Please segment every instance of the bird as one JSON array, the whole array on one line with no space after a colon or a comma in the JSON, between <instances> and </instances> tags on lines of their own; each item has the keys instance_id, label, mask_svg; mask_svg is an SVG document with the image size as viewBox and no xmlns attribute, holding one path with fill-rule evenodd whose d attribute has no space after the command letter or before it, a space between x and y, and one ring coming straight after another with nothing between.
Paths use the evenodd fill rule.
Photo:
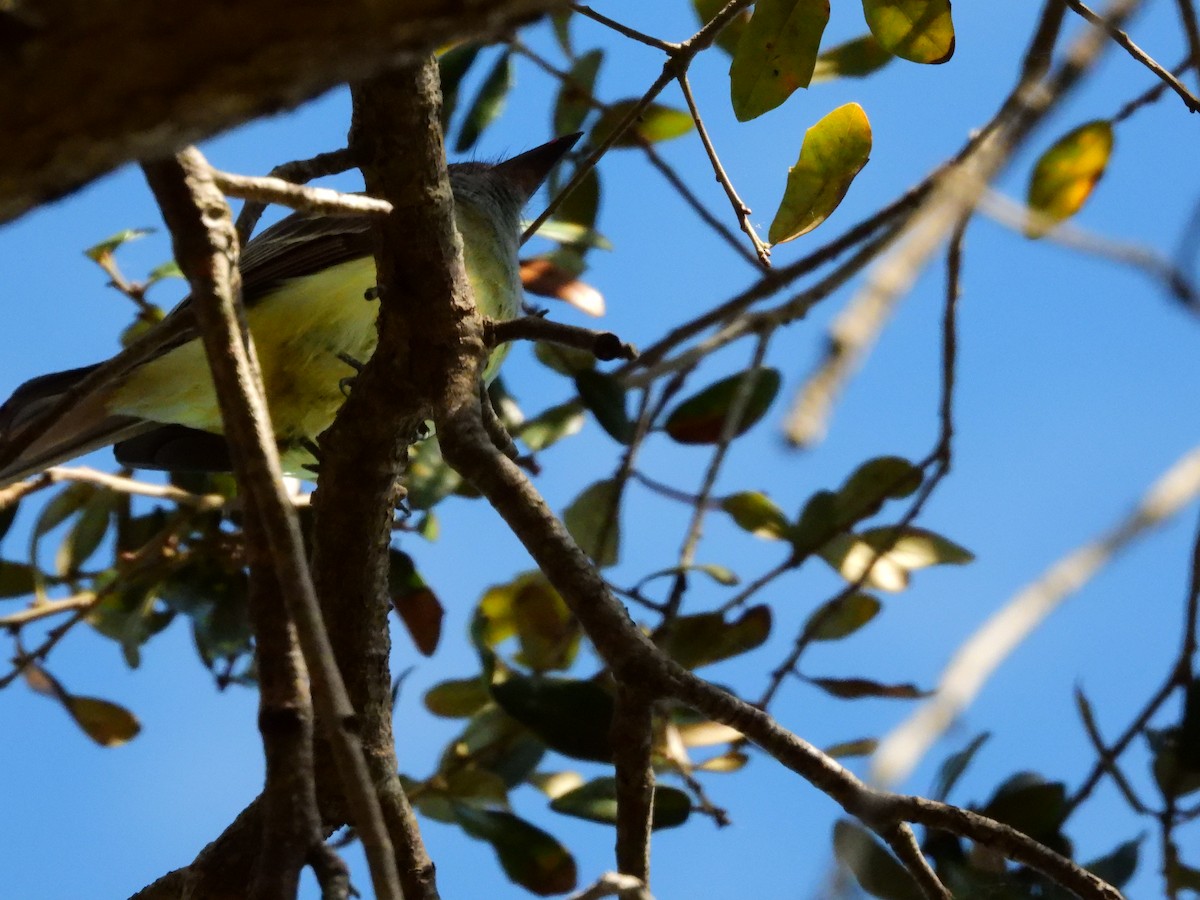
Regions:
<instances>
[{"instance_id":1,"label":"bird","mask_svg":"<svg viewBox=\"0 0 1200 900\"><path fill-rule=\"evenodd\" d=\"M239 263L246 320L254 339L284 473L311 476L317 438L331 423L344 398L347 380L375 349L378 304L370 301L377 293L371 234L373 219L367 214L331 216L297 211L245 244ZM211 378L189 298L124 350L102 363L41 376L21 384L0 408L0 487L105 446L113 445L118 462L131 468L200 472L229 472L231 463ZM581 135L574 133L497 163L452 163L448 168L468 279L481 313L495 319L514 318L521 306L522 292L518 258L522 208ZM485 381L495 376L504 348L494 352L484 371Z\"/></svg>"}]
</instances>

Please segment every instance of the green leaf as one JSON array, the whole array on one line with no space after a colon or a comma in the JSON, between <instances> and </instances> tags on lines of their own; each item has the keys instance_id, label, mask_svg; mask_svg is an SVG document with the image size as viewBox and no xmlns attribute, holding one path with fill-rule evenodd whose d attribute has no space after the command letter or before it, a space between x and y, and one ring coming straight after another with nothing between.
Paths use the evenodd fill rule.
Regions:
<instances>
[{"instance_id":1,"label":"green leaf","mask_svg":"<svg viewBox=\"0 0 1200 900\"><path fill-rule=\"evenodd\" d=\"M457 103L461 81L476 58L480 48L478 44L465 44L449 49L438 58L442 95L441 123L444 132L448 129Z\"/></svg>"},{"instance_id":2,"label":"green leaf","mask_svg":"<svg viewBox=\"0 0 1200 900\"><path fill-rule=\"evenodd\" d=\"M781 105L796 89L809 86L817 58L821 37L829 18L829 0L760 0L755 5L754 13L741 36L730 69L731 98L734 112L739 121L747 121Z\"/></svg>"},{"instance_id":3,"label":"green leaf","mask_svg":"<svg viewBox=\"0 0 1200 900\"><path fill-rule=\"evenodd\" d=\"M541 896L564 893L576 887L577 875L575 861L565 848L552 836L512 813L501 811L475 809L465 804L455 803L453 809L455 819L467 834L491 844L506 874L512 881Z\"/></svg>"},{"instance_id":4,"label":"green leaf","mask_svg":"<svg viewBox=\"0 0 1200 900\"><path fill-rule=\"evenodd\" d=\"M834 47L820 55L817 59L810 85L829 81L843 77L863 77L876 71L892 60L894 56L882 47L873 35L869 34Z\"/></svg>"},{"instance_id":5,"label":"green leaf","mask_svg":"<svg viewBox=\"0 0 1200 900\"><path fill-rule=\"evenodd\" d=\"M712 444L719 441L725 425L725 421L747 378L751 379L750 394L731 436L736 437L746 432L763 417L777 394L781 384L780 372L773 368L759 368L738 373L715 383L682 402L670 413L664 426L667 434L679 443L690 444Z\"/></svg>"},{"instance_id":6,"label":"green leaf","mask_svg":"<svg viewBox=\"0 0 1200 900\"><path fill-rule=\"evenodd\" d=\"M618 379L597 370L586 370L577 373L574 378L576 387L585 406L593 413L597 421L612 438L622 444L627 445L632 441L635 431L635 426L628 416L626 408L626 390Z\"/></svg>"},{"instance_id":7,"label":"green leaf","mask_svg":"<svg viewBox=\"0 0 1200 900\"><path fill-rule=\"evenodd\" d=\"M473 716L492 700L487 687L479 676L470 678L449 680L441 682L427 691L424 697L424 705L432 714L445 718L463 718Z\"/></svg>"},{"instance_id":8,"label":"green leaf","mask_svg":"<svg viewBox=\"0 0 1200 900\"><path fill-rule=\"evenodd\" d=\"M618 820L616 778L602 777L593 780L552 800L549 807L557 812L579 818L604 824L615 824ZM682 825L691 813L691 801L688 795L677 789L660 785L655 788L652 811L651 826L654 830Z\"/></svg>"},{"instance_id":9,"label":"green leaf","mask_svg":"<svg viewBox=\"0 0 1200 900\"><path fill-rule=\"evenodd\" d=\"M950 0L863 0L864 15L871 31L886 51L907 60L925 64L939 64L947 62L954 53L955 39Z\"/></svg>"},{"instance_id":10,"label":"green leaf","mask_svg":"<svg viewBox=\"0 0 1200 900\"><path fill-rule=\"evenodd\" d=\"M531 731L548 747L573 758L610 762L613 756L610 735L614 706L612 696L596 682L546 677L532 678L509 672L505 680L491 684L492 696L503 710Z\"/></svg>"},{"instance_id":11,"label":"green leaf","mask_svg":"<svg viewBox=\"0 0 1200 900\"><path fill-rule=\"evenodd\" d=\"M947 757L940 768L936 779L932 795L934 799L944 802L956 784L964 773L976 754L990 736L990 732L982 732L970 741L964 749Z\"/></svg>"},{"instance_id":12,"label":"green leaf","mask_svg":"<svg viewBox=\"0 0 1200 900\"><path fill-rule=\"evenodd\" d=\"M1121 888L1130 881L1136 870L1138 862L1140 847L1145 838L1144 834L1119 845L1107 854L1085 864L1083 867L1116 888Z\"/></svg>"},{"instance_id":13,"label":"green leaf","mask_svg":"<svg viewBox=\"0 0 1200 900\"><path fill-rule=\"evenodd\" d=\"M505 50L499 57L483 83L461 127L455 146L455 152L462 153L471 148L485 129L500 116L503 111L507 95L515 83L511 54Z\"/></svg>"},{"instance_id":14,"label":"green leaf","mask_svg":"<svg viewBox=\"0 0 1200 900\"><path fill-rule=\"evenodd\" d=\"M553 134L564 135L580 131L585 120L593 108L594 88L599 68L603 60L603 51L595 48L576 59L560 88L556 101L553 116Z\"/></svg>"},{"instance_id":15,"label":"green leaf","mask_svg":"<svg viewBox=\"0 0 1200 900\"><path fill-rule=\"evenodd\" d=\"M620 484L613 480L604 480L591 484L563 512L563 522L579 547L592 558L598 566L605 567L616 564L619 557L620 533L619 516Z\"/></svg>"},{"instance_id":16,"label":"green leaf","mask_svg":"<svg viewBox=\"0 0 1200 900\"><path fill-rule=\"evenodd\" d=\"M524 423L514 433L531 450L540 452L562 439L577 433L583 428L584 418L582 405L576 402L570 402L550 408Z\"/></svg>"},{"instance_id":17,"label":"green leaf","mask_svg":"<svg viewBox=\"0 0 1200 900\"><path fill-rule=\"evenodd\" d=\"M690 669L713 663L748 652L762 645L770 634L772 619L770 608L762 604L746 610L740 617L728 622L721 613L707 613L678 617L672 621L661 643L662 649L682 666Z\"/></svg>"},{"instance_id":18,"label":"green leaf","mask_svg":"<svg viewBox=\"0 0 1200 900\"><path fill-rule=\"evenodd\" d=\"M651 102L639 115L635 122L612 144L614 148L636 147L644 143L654 143L681 137L694 129L694 122L689 112ZM633 98L610 104L593 126L590 141L593 145L602 144L640 102Z\"/></svg>"},{"instance_id":19,"label":"green leaf","mask_svg":"<svg viewBox=\"0 0 1200 900\"><path fill-rule=\"evenodd\" d=\"M871 128L865 112L857 103L848 103L834 110L809 128L806 132L797 163L790 168L783 198L770 226L768 236L771 243L778 244L792 240L815 229L838 207L857 174L869 160L872 144Z\"/></svg>"},{"instance_id":20,"label":"green leaf","mask_svg":"<svg viewBox=\"0 0 1200 900\"><path fill-rule=\"evenodd\" d=\"M84 251L86 256L96 262L100 262L110 255L124 243L141 238L154 232L153 228L135 228L120 231Z\"/></svg>"},{"instance_id":21,"label":"green leaf","mask_svg":"<svg viewBox=\"0 0 1200 900\"><path fill-rule=\"evenodd\" d=\"M807 678L805 680L835 697L842 699L878 698L883 699L917 699L928 696L931 692L920 689L911 683L901 684L887 684L864 678Z\"/></svg>"},{"instance_id":22,"label":"green leaf","mask_svg":"<svg viewBox=\"0 0 1200 900\"><path fill-rule=\"evenodd\" d=\"M941 535L915 526L907 526L900 530L890 527L868 529L856 535L837 535L820 548L819 555L851 583L859 583L891 592L900 591L907 587L911 571L935 565L969 563L974 557L970 552Z\"/></svg>"},{"instance_id":23,"label":"green leaf","mask_svg":"<svg viewBox=\"0 0 1200 900\"><path fill-rule=\"evenodd\" d=\"M716 38L715 44L731 56L735 53L742 34L751 16L750 10L742 10L730 19ZM693 6L701 24L705 25L713 19L719 11L728 4L728 0L693 0Z\"/></svg>"},{"instance_id":24,"label":"green leaf","mask_svg":"<svg viewBox=\"0 0 1200 900\"><path fill-rule=\"evenodd\" d=\"M1039 158L1033 169L1027 195L1028 206L1036 215L1026 224L1025 235L1036 238L1048 233L1056 224L1073 216L1082 208L1106 170L1113 149L1114 137L1111 121L1097 120L1081 125L1058 140Z\"/></svg>"},{"instance_id":25,"label":"green leaf","mask_svg":"<svg viewBox=\"0 0 1200 900\"><path fill-rule=\"evenodd\" d=\"M786 537L788 522L782 511L765 494L755 491L746 491L727 496L721 502L721 509L730 515L740 528L760 538L778 540Z\"/></svg>"},{"instance_id":26,"label":"green leaf","mask_svg":"<svg viewBox=\"0 0 1200 900\"><path fill-rule=\"evenodd\" d=\"M1063 782L1051 782L1034 772L1021 772L1006 780L996 791L981 811L985 815L1011 827L1036 840L1045 842L1056 835L1066 809L1066 791Z\"/></svg>"},{"instance_id":27,"label":"green leaf","mask_svg":"<svg viewBox=\"0 0 1200 900\"><path fill-rule=\"evenodd\" d=\"M146 281L147 287L163 280L170 279L182 279L186 277L176 261L171 260L152 269L148 275ZM154 307L154 315L159 317L156 321L166 316L158 307Z\"/></svg>"},{"instance_id":28,"label":"green leaf","mask_svg":"<svg viewBox=\"0 0 1200 900\"><path fill-rule=\"evenodd\" d=\"M17 597L33 593L37 582L38 572L33 566L0 559L0 598Z\"/></svg>"},{"instance_id":29,"label":"green leaf","mask_svg":"<svg viewBox=\"0 0 1200 900\"><path fill-rule=\"evenodd\" d=\"M813 613L806 622L803 632L804 637L811 641L821 641L838 640L854 633L874 618L881 609L881 602L872 595L860 592L856 592L844 597L829 601Z\"/></svg>"},{"instance_id":30,"label":"green leaf","mask_svg":"<svg viewBox=\"0 0 1200 900\"><path fill-rule=\"evenodd\" d=\"M834 824L833 839L834 852L838 860L854 877L862 889L873 896L890 900L923 900L924 895L905 868L882 846L872 833L856 822L843 819Z\"/></svg>"}]
</instances>

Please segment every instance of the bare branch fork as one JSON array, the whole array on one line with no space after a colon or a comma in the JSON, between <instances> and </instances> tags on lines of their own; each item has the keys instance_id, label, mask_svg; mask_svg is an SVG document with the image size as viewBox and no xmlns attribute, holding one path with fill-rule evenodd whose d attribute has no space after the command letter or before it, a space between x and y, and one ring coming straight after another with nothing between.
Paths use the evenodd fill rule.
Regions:
<instances>
[{"instance_id":1,"label":"bare branch fork","mask_svg":"<svg viewBox=\"0 0 1200 900\"><path fill-rule=\"evenodd\" d=\"M249 503L248 529L271 563L253 567L271 575L257 579L259 640L273 652L263 661L278 679L263 695L264 704L280 701L281 707L264 705L263 733L268 755L268 782L264 794L268 826L293 821L291 839L266 837L272 850L290 850L290 857L263 857L255 874L257 885L272 884L271 896L284 896L303 864L322 842L310 758L309 699L303 688L307 676L312 678L313 700L337 759L343 785L366 849L377 895L390 898L401 897L389 841L355 727L355 714L337 667L309 573L296 515L281 486L282 475L251 340L240 315L240 286L236 267L237 238L227 206L212 177L211 170L198 151L189 148L173 159L144 164L144 169L172 235L176 259L189 278L196 315L208 357L237 476ZM281 715L295 723L278 732L271 720ZM289 617L304 658L288 650L292 643ZM287 616L278 613L279 594L286 605Z\"/></svg>"}]
</instances>

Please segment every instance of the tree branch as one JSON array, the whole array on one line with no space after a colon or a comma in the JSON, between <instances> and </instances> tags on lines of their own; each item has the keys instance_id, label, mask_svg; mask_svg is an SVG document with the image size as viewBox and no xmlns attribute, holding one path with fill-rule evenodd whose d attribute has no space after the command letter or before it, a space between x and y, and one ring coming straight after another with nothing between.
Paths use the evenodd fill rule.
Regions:
<instances>
[{"instance_id":1,"label":"tree branch","mask_svg":"<svg viewBox=\"0 0 1200 900\"><path fill-rule=\"evenodd\" d=\"M0 223L14 218L43 202L60 196L127 161L169 154L183 146L262 115L294 106L346 81L371 75L400 56L418 54L460 38L500 34L521 21L565 4L559 0L408 0L402 5L355 0L333 4L312 0L257 0L233 4L196 4L181 16L177 8L150 0L113 4L71 0L6 5L0 66L0 119L9 138L0 144Z\"/></svg>"}]
</instances>

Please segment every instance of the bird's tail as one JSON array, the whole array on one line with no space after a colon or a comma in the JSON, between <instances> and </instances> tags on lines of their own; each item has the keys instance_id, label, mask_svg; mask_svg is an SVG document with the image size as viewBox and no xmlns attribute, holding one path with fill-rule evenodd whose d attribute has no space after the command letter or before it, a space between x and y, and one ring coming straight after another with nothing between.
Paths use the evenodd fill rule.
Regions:
<instances>
[{"instance_id":1,"label":"bird's tail","mask_svg":"<svg viewBox=\"0 0 1200 900\"><path fill-rule=\"evenodd\" d=\"M56 416L54 409L74 393L97 366L89 366L34 378L20 386L0 408L0 488L56 464L140 434L155 427L154 423L126 416L112 416L106 411L105 392L92 391L80 394ZM46 422L47 414L53 415L53 421Z\"/></svg>"}]
</instances>

